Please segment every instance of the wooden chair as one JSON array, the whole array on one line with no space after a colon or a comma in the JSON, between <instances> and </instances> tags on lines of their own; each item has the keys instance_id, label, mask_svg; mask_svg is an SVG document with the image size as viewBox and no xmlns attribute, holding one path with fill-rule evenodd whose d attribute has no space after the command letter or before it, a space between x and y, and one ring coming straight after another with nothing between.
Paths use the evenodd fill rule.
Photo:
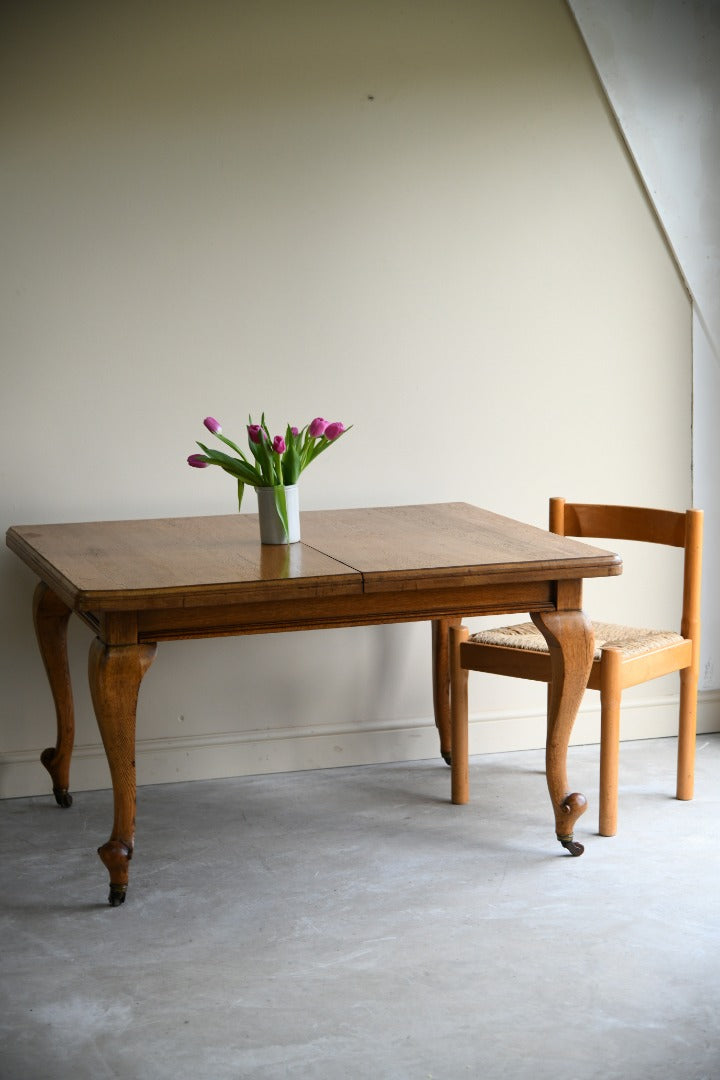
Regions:
<instances>
[{"instance_id":1,"label":"wooden chair","mask_svg":"<svg viewBox=\"0 0 720 1080\"><path fill-rule=\"evenodd\" d=\"M672 672L680 671L680 701L678 739L677 799L690 800L693 796L700 629L700 592L703 512L696 509L679 512L619 506L570 503L561 498L550 499L550 531L565 536L640 541L684 548L684 577L680 633L639 629L593 621L596 650L587 687L600 691L601 711L600 790L599 833L605 836L614 836L617 830L618 774L621 692L626 688ZM466 627L451 631L459 667L550 683L549 652L544 638L532 622L475 633L470 638Z\"/></svg>"}]
</instances>

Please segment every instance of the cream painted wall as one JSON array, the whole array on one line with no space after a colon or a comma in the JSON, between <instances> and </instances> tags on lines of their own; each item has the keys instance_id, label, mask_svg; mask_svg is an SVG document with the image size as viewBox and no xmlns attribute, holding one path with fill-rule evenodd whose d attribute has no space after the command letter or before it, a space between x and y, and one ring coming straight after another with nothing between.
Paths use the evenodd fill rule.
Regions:
<instances>
[{"instance_id":1,"label":"cream painted wall","mask_svg":"<svg viewBox=\"0 0 720 1080\"><path fill-rule=\"evenodd\" d=\"M302 478L304 508L464 499L543 525L548 494L684 506L690 498L691 311L687 294L620 139L571 15L561 0L378 2L193 2L109 7L69 0L58 6L29 1L5 14L0 57L3 383L0 467L3 525L32 522L232 512L233 484L221 474L192 471L184 464L208 412L239 436L248 413L265 409L275 426L323 415L354 423L354 431ZM429 628L419 625L163 645L142 687L138 716L138 769L140 782L436 755L429 672ZM2 665L0 795L44 792L49 786L36 756L52 739L52 706L30 627L31 573L6 548L0 553ZM543 688L480 676L472 682L473 750L540 744L543 738ZM73 788L108 784L85 682L88 631L77 625L69 642L79 717ZM636 691L629 704L628 732L672 730L673 681ZM594 612L626 591L629 612L650 600L652 621L673 620L675 605L663 594L634 587L628 578L592 584L586 605ZM597 738L596 701L588 701L577 738Z\"/></svg>"}]
</instances>

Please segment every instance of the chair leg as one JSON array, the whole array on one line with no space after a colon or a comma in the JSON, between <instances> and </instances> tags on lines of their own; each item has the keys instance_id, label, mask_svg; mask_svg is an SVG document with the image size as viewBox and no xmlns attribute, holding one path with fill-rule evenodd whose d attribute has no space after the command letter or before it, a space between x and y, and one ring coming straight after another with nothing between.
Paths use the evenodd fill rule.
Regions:
<instances>
[{"instance_id":1,"label":"chair leg","mask_svg":"<svg viewBox=\"0 0 720 1080\"><path fill-rule=\"evenodd\" d=\"M694 764L696 737L696 719L698 672L694 665L680 671L680 699L678 743L677 786L676 793L678 800L692 800L694 792Z\"/></svg>"},{"instance_id":2,"label":"chair leg","mask_svg":"<svg viewBox=\"0 0 720 1080\"><path fill-rule=\"evenodd\" d=\"M468 629L464 626L449 626L449 637L451 706L451 801L455 804L466 804L469 800L469 757L468 734L468 671L460 665L460 644L468 639Z\"/></svg>"},{"instance_id":3,"label":"chair leg","mask_svg":"<svg viewBox=\"0 0 720 1080\"><path fill-rule=\"evenodd\" d=\"M610 648L602 650L600 688L601 708L601 726L599 812L599 833L603 836L614 836L617 831L620 724L620 712L622 688L621 681L621 670L622 656L618 650Z\"/></svg>"}]
</instances>

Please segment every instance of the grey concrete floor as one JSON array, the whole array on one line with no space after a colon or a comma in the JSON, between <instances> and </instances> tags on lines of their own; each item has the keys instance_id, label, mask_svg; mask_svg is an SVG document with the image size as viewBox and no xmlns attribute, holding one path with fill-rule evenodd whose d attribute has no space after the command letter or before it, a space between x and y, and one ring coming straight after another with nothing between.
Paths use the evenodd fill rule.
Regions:
<instances>
[{"instance_id":1,"label":"grey concrete floor","mask_svg":"<svg viewBox=\"0 0 720 1080\"><path fill-rule=\"evenodd\" d=\"M111 793L76 793L73 808L61 811L50 796L0 803L2 874L1 1076L6 1080L176 1080L315 1078L319 1080L496 1080L717 1080L720 1076L720 860L720 734L698 738L696 797L690 804L674 801L675 741L669 739L622 744L620 834L612 839L597 836L597 747L572 748L569 757L571 784L586 793L592 804L575 833L587 846L582 858L569 858L554 839L541 753L528 751L472 759L472 802L463 808L449 805L449 771L439 760L142 788L138 800L138 840L126 905L106 907L106 874L94 850L109 836Z\"/></svg>"}]
</instances>

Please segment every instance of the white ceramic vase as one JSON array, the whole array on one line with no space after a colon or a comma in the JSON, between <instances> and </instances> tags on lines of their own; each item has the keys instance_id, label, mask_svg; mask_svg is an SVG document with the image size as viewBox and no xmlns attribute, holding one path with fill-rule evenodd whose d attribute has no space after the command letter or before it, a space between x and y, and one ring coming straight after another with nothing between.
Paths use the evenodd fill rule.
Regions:
<instances>
[{"instance_id":1,"label":"white ceramic vase","mask_svg":"<svg viewBox=\"0 0 720 1080\"><path fill-rule=\"evenodd\" d=\"M279 545L299 542L300 538L299 487L295 485L285 485L285 493L288 522L288 534L277 511L275 499L275 490L271 487L259 487L255 489L257 495L261 543Z\"/></svg>"}]
</instances>

